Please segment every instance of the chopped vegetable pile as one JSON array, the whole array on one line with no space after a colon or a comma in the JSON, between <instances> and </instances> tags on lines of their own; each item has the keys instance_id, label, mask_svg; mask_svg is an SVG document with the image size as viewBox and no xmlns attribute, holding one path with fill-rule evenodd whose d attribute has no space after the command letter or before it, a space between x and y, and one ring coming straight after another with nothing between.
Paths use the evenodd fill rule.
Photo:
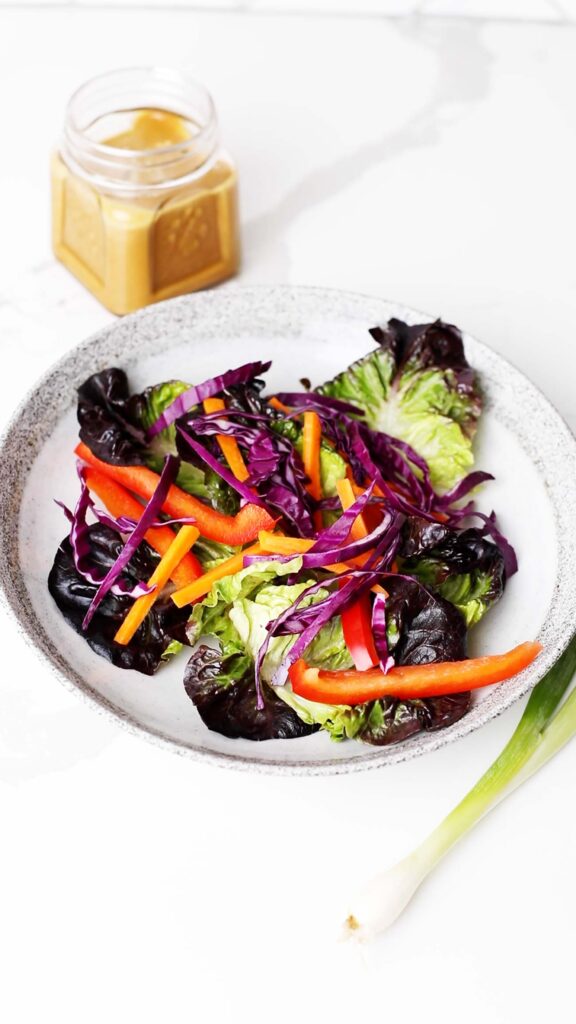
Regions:
<instances>
[{"instance_id":1,"label":"chopped vegetable pile","mask_svg":"<svg viewBox=\"0 0 576 1024\"><path fill-rule=\"evenodd\" d=\"M527 641L507 653L469 660L466 654L467 635L498 600L517 565L515 552L500 530L495 515L477 512L471 495L491 474L473 470L473 438L483 406L477 376L466 360L459 330L440 321L415 327L393 320L369 332L378 347L316 390L266 395L263 377L271 363L249 363L203 382L166 381L133 395L121 368L105 369L89 378L78 390L79 441L75 450L81 491L73 512L58 501L70 525L49 574L48 587L62 614L97 653L119 666L150 674L189 647L184 688L207 727L229 737L256 740L303 737L322 728L336 741L352 737L377 746L402 741L418 732L448 727L468 711L472 690L509 679L538 656L540 645Z\"/></svg>"}]
</instances>

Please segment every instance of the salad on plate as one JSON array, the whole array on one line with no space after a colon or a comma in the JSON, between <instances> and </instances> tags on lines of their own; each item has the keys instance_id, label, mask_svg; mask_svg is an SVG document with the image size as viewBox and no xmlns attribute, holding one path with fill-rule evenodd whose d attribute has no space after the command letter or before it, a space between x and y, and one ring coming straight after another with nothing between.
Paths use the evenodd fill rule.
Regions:
<instances>
[{"instance_id":1,"label":"salad on plate","mask_svg":"<svg viewBox=\"0 0 576 1024\"><path fill-rule=\"evenodd\" d=\"M184 691L207 727L232 739L291 739L325 729L333 740L355 739L377 745L400 742L421 731L446 728L467 713L474 690L509 679L537 658L541 645L528 641L507 652L468 659L467 636L500 598L517 565L514 549L499 529L496 514L477 511L473 495L491 474L474 469L473 439L484 404L479 380L467 361L459 329L440 321L414 326L394 319L369 331L377 347L329 381L314 387L304 378L299 391L267 394L265 377L271 362L251 362L202 382L167 380L133 395L125 371L112 366L89 377L78 390L79 442L74 450L80 491L74 510L58 501L68 525L48 577L49 591L65 619L97 653L119 667L153 676L171 658L181 659Z\"/></svg>"}]
</instances>

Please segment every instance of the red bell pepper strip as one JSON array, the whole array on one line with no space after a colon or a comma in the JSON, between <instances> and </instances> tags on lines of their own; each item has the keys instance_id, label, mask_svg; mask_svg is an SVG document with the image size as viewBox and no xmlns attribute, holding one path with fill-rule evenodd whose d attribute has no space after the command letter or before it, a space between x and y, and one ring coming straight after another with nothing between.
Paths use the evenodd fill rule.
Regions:
<instances>
[{"instance_id":1,"label":"red bell pepper strip","mask_svg":"<svg viewBox=\"0 0 576 1024\"><path fill-rule=\"evenodd\" d=\"M97 496L112 516L116 518L123 516L139 521L144 507L126 489L116 482L93 468L88 468L85 474L85 479L90 491ZM203 574L202 565L194 554L189 551L170 574L173 581L180 588L190 584ZM145 534L145 540L163 557L170 548L176 535L170 526L151 527Z\"/></svg>"},{"instance_id":2,"label":"red bell pepper strip","mask_svg":"<svg viewBox=\"0 0 576 1024\"><path fill-rule=\"evenodd\" d=\"M268 512L260 506L249 504L243 506L235 517L224 515L176 486L172 484L162 509L173 518L193 517L197 528L202 536L232 546L241 546L254 540L260 530L270 530L275 522ZM75 450L76 455L85 462L141 497L148 499L152 496L158 484L159 476L145 466L119 466L106 463L96 457L85 444L79 443Z\"/></svg>"},{"instance_id":3,"label":"red bell pepper strip","mask_svg":"<svg viewBox=\"0 0 576 1024\"><path fill-rule=\"evenodd\" d=\"M368 594L364 594L349 608L341 613L342 624L345 643L351 655L356 670L364 671L378 664L379 660L375 646L371 626L371 602Z\"/></svg>"},{"instance_id":4,"label":"red bell pepper strip","mask_svg":"<svg viewBox=\"0 0 576 1024\"><path fill-rule=\"evenodd\" d=\"M301 659L288 669L294 694L310 700L324 703L354 705L388 696L401 699L418 699L466 691L501 682L512 677L530 664L543 648L537 642L526 642L503 654L461 661L394 667L385 675L378 667L362 672L354 670L328 672L307 666Z\"/></svg>"},{"instance_id":5,"label":"red bell pepper strip","mask_svg":"<svg viewBox=\"0 0 576 1024\"><path fill-rule=\"evenodd\" d=\"M371 625L371 604L369 596L366 594L361 596L357 602L341 614L344 639L353 661L356 670L364 671L378 664L379 660L373 637ZM350 480L346 478L338 481L336 485L339 498L343 509L348 509L354 502L356 497ZM368 529L361 513L352 524L350 534L353 540L361 539L367 536Z\"/></svg>"}]
</instances>

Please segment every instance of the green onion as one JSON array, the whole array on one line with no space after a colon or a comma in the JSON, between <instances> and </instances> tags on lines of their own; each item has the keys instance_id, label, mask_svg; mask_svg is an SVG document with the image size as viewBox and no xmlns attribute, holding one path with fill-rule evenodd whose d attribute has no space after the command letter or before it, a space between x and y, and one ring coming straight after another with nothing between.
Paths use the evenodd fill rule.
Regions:
<instances>
[{"instance_id":1,"label":"green onion","mask_svg":"<svg viewBox=\"0 0 576 1024\"><path fill-rule=\"evenodd\" d=\"M576 734L576 688L554 715L576 671L576 637L560 658L533 690L523 715L512 737L500 755L478 782L430 835L407 857L389 870L375 877L359 895L357 901L344 926L346 936L366 940L389 927L402 912L419 886L457 841L478 823L483 816L536 771Z\"/></svg>"}]
</instances>

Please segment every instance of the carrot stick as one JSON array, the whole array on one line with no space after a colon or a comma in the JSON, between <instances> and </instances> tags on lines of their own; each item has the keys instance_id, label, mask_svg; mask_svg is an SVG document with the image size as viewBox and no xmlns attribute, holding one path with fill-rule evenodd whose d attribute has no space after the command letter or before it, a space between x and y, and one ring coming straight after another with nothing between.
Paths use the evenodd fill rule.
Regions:
<instances>
[{"instance_id":1,"label":"carrot stick","mask_svg":"<svg viewBox=\"0 0 576 1024\"><path fill-rule=\"evenodd\" d=\"M356 499L353 487L349 479L345 478L336 482L336 486L339 499L343 509L345 511L353 505ZM368 529L361 512L352 525L350 533L353 540L359 540L365 538L368 534Z\"/></svg>"},{"instance_id":2,"label":"carrot stick","mask_svg":"<svg viewBox=\"0 0 576 1024\"><path fill-rule=\"evenodd\" d=\"M507 680L528 666L542 650L542 645L535 642L526 642L501 655L495 655L460 661L394 667L386 675L379 669L371 669L362 672L351 670L328 672L308 667L304 661L297 662L288 670L294 693L308 699L327 703L355 705L388 696L400 699L418 699L468 691Z\"/></svg>"},{"instance_id":3,"label":"carrot stick","mask_svg":"<svg viewBox=\"0 0 576 1024\"><path fill-rule=\"evenodd\" d=\"M302 456L305 472L309 479L308 491L315 500L320 500L322 496L320 469L320 456L321 422L319 416L314 411L306 411L304 415L303 440L303 451Z\"/></svg>"},{"instance_id":4,"label":"carrot stick","mask_svg":"<svg viewBox=\"0 0 576 1024\"><path fill-rule=\"evenodd\" d=\"M315 542L310 539L289 537L279 533L278 534L263 530L259 532L259 543L264 553L287 555L295 555L308 552Z\"/></svg>"},{"instance_id":5,"label":"carrot stick","mask_svg":"<svg viewBox=\"0 0 576 1024\"><path fill-rule=\"evenodd\" d=\"M228 559L206 573L199 579L172 594L172 599L179 608L194 602L208 594L215 582L225 577L239 572L243 567L243 560L246 555L262 553L260 544L255 544Z\"/></svg>"},{"instance_id":6,"label":"carrot stick","mask_svg":"<svg viewBox=\"0 0 576 1024\"><path fill-rule=\"evenodd\" d=\"M212 508L175 485L171 485L162 510L174 518L190 517L195 519L195 524L202 536L233 546L242 545L254 540L260 529L270 529L275 522L267 511L260 506L249 504L243 506L235 517L228 516ZM85 444L79 443L75 449L75 455L108 477L144 498L149 500L158 485L159 476L145 466L121 466L108 464L98 459Z\"/></svg>"},{"instance_id":7,"label":"carrot stick","mask_svg":"<svg viewBox=\"0 0 576 1024\"><path fill-rule=\"evenodd\" d=\"M302 554L310 550L315 542L304 538L287 537L281 534L274 534L267 531L259 531L259 541L262 553L286 555L286 556ZM353 563L349 564L339 562L326 567L326 569L337 574L349 573L350 569L354 567ZM382 593L387 597L387 592L377 583L372 589L375 593Z\"/></svg>"},{"instance_id":8,"label":"carrot stick","mask_svg":"<svg viewBox=\"0 0 576 1024\"><path fill-rule=\"evenodd\" d=\"M229 437L225 435L216 435L217 441L229 467L239 481L244 481L248 479L249 473L237 442L233 437ZM222 399L214 398L209 398L203 401L203 406L206 413L216 412L226 409L225 403Z\"/></svg>"},{"instance_id":9,"label":"carrot stick","mask_svg":"<svg viewBox=\"0 0 576 1024\"><path fill-rule=\"evenodd\" d=\"M92 468L87 468L85 475L86 482L91 492L97 495L109 512L116 518L122 515L138 521L142 515L143 507L124 487ZM170 575L178 587L184 587L202 575L202 565L192 553L187 553ZM165 555L174 541L176 534L169 526L151 527L145 534L145 540L161 555Z\"/></svg>"},{"instance_id":10,"label":"carrot stick","mask_svg":"<svg viewBox=\"0 0 576 1024\"><path fill-rule=\"evenodd\" d=\"M199 532L195 526L184 525L175 536L169 548L164 555L148 581L148 585L156 587L150 594L144 595L136 599L114 637L115 642L122 645L127 645L132 639L137 630L144 620L174 571L199 537Z\"/></svg>"},{"instance_id":11,"label":"carrot stick","mask_svg":"<svg viewBox=\"0 0 576 1024\"><path fill-rule=\"evenodd\" d=\"M336 485L339 498L344 510L348 509L354 502L356 498L354 486L349 478L337 481ZM353 540L357 540L365 538L368 534L368 529L364 517L361 512L357 517L352 526L350 532ZM371 590L382 594L386 597L389 596L387 591L378 584ZM367 560L368 554L355 560L355 564L362 564ZM360 489L360 493L365 493Z\"/></svg>"},{"instance_id":12,"label":"carrot stick","mask_svg":"<svg viewBox=\"0 0 576 1024\"><path fill-rule=\"evenodd\" d=\"M288 415L291 411L289 407L284 404L277 398L274 396L268 399L268 403L276 410Z\"/></svg>"}]
</instances>

